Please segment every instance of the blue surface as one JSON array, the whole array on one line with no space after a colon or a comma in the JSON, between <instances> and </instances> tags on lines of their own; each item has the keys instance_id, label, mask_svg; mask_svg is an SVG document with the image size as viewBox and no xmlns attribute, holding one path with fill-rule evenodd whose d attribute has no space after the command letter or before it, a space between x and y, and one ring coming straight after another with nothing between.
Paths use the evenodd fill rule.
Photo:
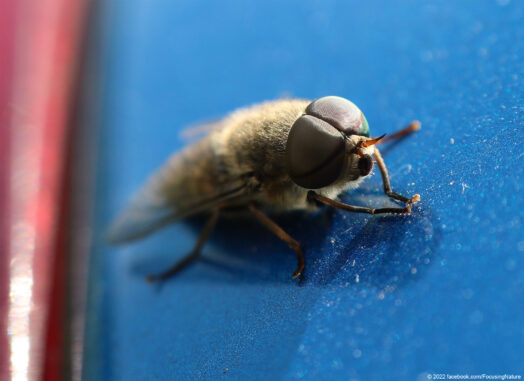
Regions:
<instances>
[{"instance_id":1,"label":"blue surface","mask_svg":"<svg viewBox=\"0 0 524 381\"><path fill-rule=\"evenodd\" d=\"M150 380L194 379L211 380L315 380L426 379L427 373L524 373L524 196L524 3L517 1L420 1L370 2L295 1L235 2L116 0L105 2L101 10L104 39L101 46L103 88L95 218L84 373L87 379ZM307 270L300 284L289 279L296 261L288 248L254 222L224 221L204 250L202 259L175 278L157 287L144 283L143 275L166 268L193 248L202 221L172 226L140 243L117 250L105 245L102 238L109 221L138 187L171 152L186 145L179 132L190 123L211 120L241 106L285 95L313 98L333 94L351 99L364 111L374 135L393 131L414 119L422 120L422 131L384 150L394 189L405 194L421 193L422 201L410 217L368 217L327 210L311 216L292 214L277 221L306 248ZM375 175L358 191L343 197L345 201L361 204L384 205L379 176Z\"/></svg>"}]
</instances>

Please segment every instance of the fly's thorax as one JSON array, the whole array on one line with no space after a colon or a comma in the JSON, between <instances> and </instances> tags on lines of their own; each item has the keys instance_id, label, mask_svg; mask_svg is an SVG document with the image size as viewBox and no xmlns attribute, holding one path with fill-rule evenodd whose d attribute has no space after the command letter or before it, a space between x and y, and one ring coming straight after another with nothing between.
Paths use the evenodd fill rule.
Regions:
<instances>
[{"instance_id":1,"label":"fly's thorax","mask_svg":"<svg viewBox=\"0 0 524 381\"><path fill-rule=\"evenodd\" d=\"M214 149L217 155L222 157L228 168L235 173L255 173L262 178L277 177L285 174L285 150L287 138L290 129L295 120L302 114L310 101L295 99L283 99L277 101L267 102L234 112L224 120L224 126L214 139Z\"/></svg>"},{"instance_id":2,"label":"fly's thorax","mask_svg":"<svg viewBox=\"0 0 524 381\"><path fill-rule=\"evenodd\" d=\"M296 185L288 178L286 179L283 178L279 179L271 179L264 182L261 186L260 191L253 198L266 209L276 212L283 212L293 210L303 210L311 208L312 205L307 201L307 190Z\"/></svg>"}]
</instances>

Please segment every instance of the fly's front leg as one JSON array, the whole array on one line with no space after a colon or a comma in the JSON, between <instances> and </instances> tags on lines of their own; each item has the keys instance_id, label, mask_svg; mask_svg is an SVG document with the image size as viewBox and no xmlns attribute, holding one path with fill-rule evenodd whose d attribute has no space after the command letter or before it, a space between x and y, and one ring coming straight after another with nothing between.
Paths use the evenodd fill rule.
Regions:
<instances>
[{"instance_id":1,"label":"fly's front leg","mask_svg":"<svg viewBox=\"0 0 524 381\"><path fill-rule=\"evenodd\" d=\"M249 203L249 209L261 223L276 235L282 240L288 244L296 253L298 262L297 267L292 276L292 280L300 276L304 270L305 264L304 256L299 243L295 240L288 234L279 226L272 220L268 217L261 211L252 203Z\"/></svg>"},{"instance_id":2,"label":"fly's front leg","mask_svg":"<svg viewBox=\"0 0 524 381\"><path fill-rule=\"evenodd\" d=\"M407 203L404 208L397 207L385 208L373 208L358 206L354 206L350 205L328 198L317 193L313 191L308 191L308 200L315 200L321 203L341 209L346 211L358 213L363 213L375 215L376 214L407 214L411 212L412 207L412 203Z\"/></svg>"},{"instance_id":3,"label":"fly's front leg","mask_svg":"<svg viewBox=\"0 0 524 381\"><path fill-rule=\"evenodd\" d=\"M405 203L409 206L419 201L420 201L420 195L416 194L409 198L406 197L397 193L393 192L391 187L387 168L379 150L375 146L374 156L382 176L384 191L385 194L389 197Z\"/></svg>"},{"instance_id":4,"label":"fly's front leg","mask_svg":"<svg viewBox=\"0 0 524 381\"><path fill-rule=\"evenodd\" d=\"M218 220L219 214L219 208L213 212L213 213L209 218L204 227L194 248L191 253L167 270L159 274L154 275L150 275L146 278L148 282L161 281L173 276L192 262L197 259L203 246L207 240L214 229Z\"/></svg>"}]
</instances>

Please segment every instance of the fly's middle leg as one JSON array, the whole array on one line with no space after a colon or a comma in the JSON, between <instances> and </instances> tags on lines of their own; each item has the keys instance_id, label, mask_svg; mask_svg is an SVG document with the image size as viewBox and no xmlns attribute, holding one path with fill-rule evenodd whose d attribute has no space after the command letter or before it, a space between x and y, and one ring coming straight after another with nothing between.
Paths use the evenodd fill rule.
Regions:
<instances>
[{"instance_id":1,"label":"fly's middle leg","mask_svg":"<svg viewBox=\"0 0 524 381\"><path fill-rule=\"evenodd\" d=\"M173 266L165 271L159 274L154 275L150 275L146 278L148 282L162 281L175 275L184 268L196 259L197 259L203 246L207 240L214 229L218 220L219 215L219 211L217 208L209 218L204 227L194 248L189 255L188 255Z\"/></svg>"},{"instance_id":2,"label":"fly's middle leg","mask_svg":"<svg viewBox=\"0 0 524 381\"><path fill-rule=\"evenodd\" d=\"M297 256L297 267L292 275L292 279L296 279L302 274L305 267L305 261L304 256L299 243L295 240L279 226L272 220L268 217L261 211L252 203L249 204L249 209L262 224L290 246L295 252Z\"/></svg>"}]
</instances>

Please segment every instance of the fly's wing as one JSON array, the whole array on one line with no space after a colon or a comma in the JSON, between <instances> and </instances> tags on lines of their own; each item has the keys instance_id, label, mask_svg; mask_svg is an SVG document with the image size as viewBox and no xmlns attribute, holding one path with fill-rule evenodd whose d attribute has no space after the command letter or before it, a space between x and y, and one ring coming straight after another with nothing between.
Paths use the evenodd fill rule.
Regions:
<instances>
[{"instance_id":1,"label":"fly's wing","mask_svg":"<svg viewBox=\"0 0 524 381\"><path fill-rule=\"evenodd\" d=\"M148 184L135 195L131 201L112 223L107 233L107 240L114 244L123 243L141 238L164 226L170 222L176 220L177 212L174 208L168 205L158 192L155 192L154 177Z\"/></svg>"},{"instance_id":2,"label":"fly's wing","mask_svg":"<svg viewBox=\"0 0 524 381\"><path fill-rule=\"evenodd\" d=\"M194 197L190 197L175 204L170 202L160 193L154 177L146 186L138 192L128 205L117 217L109 229L107 238L110 243L117 244L129 242L142 238L167 225L181 219L216 208L228 201L232 201L245 197L247 187L245 181L241 179L217 187L216 193Z\"/></svg>"},{"instance_id":3,"label":"fly's wing","mask_svg":"<svg viewBox=\"0 0 524 381\"><path fill-rule=\"evenodd\" d=\"M131 201L127 207L117 217L108 232L108 241L112 243L123 243L144 237L172 222L215 208L228 201L238 200L246 195L247 187L246 176L231 176L223 167L210 145L210 139L205 139L179 154L174 155L159 171L155 173Z\"/></svg>"}]
</instances>

